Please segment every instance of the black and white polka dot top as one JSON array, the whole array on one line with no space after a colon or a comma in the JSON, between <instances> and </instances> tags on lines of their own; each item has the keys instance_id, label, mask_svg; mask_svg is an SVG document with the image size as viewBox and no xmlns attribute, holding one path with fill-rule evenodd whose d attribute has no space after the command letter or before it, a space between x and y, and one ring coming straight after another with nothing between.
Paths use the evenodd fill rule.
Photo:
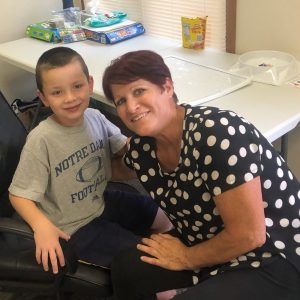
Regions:
<instances>
[{"instance_id":1,"label":"black and white polka dot top","mask_svg":"<svg viewBox=\"0 0 300 300\"><path fill-rule=\"evenodd\" d=\"M257 176L261 176L261 182L265 213L265 220L267 231L267 241L263 246L238 257L227 263L205 269L206 275L211 276L232 268L247 267L257 267L269 262L279 255L289 260L300 272L300 184L287 166L285 162L272 146L253 125L243 118L230 111L221 110L214 107L181 105L185 108L185 114L179 164L172 173L163 172L156 156L154 139L150 137L143 137L135 136L131 139L130 148L125 157L125 163L131 168L135 170L142 184L151 196L166 213L176 228L181 239L186 245L194 245L211 238L222 230L224 224L218 212L212 197L220 194L252 179ZM204 271L196 272L192 279L196 283Z\"/></svg>"}]
</instances>

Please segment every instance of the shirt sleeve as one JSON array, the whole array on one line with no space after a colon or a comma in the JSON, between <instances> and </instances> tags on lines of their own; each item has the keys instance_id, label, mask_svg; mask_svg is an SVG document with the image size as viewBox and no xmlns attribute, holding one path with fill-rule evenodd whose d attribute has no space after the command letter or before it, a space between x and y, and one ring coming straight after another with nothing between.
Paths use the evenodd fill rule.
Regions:
<instances>
[{"instance_id":1,"label":"shirt sleeve","mask_svg":"<svg viewBox=\"0 0 300 300\"><path fill-rule=\"evenodd\" d=\"M45 193L47 188L50 169L48 163L46 146L44 145L42 141L39 141L33 137L28 136L26 143L23 149L21 154L19 163L16 170L11 184L9 188L9 192L14 195L34 201L39 202L43 201Z\"/></svg>"},{"instance_id":2,"label":"shirt sleeve","mask_svg":"<svg viewBox=\"0 0 300 300\"><path fill-rule=\"evenodd\" d=\"M131 138L129 143L127 152L125 154L123 159L126 166L133 170L135 170L132 154L132 145L136 145L135 144L134 142L133 144L134 138Z\"/></svg>"},{"instance_id":3,"label":"shirt sleeve","mask_svg":"<svg viewBox=\"0 0 300 300\"><path fill-rule=\"evenodd\" d=\"M201 159L201 177L204 181L208 189L216 196L228 190L238 186L253 179L261 173L260 134L253 125L244 119L231 112L218 113L218 116L212 119L208 118L203 124L206 128L202 129L204 133L201 139L203 144L200 155Z\"/></svg>"},{"instance_id":4,"label":"shirt sleeve","mask_svg":"<svg viewBox=\"0 0 300 300\"><path fill-rule=\"evenodd\" d=\"M126 143L127 137L121 133L121 132L120 128L115 125L107 119L104 115L100 113L103 121L107 130L108 138L112 154L114 154L121 150L125 145Z\"/></svg>"}]
</instances>

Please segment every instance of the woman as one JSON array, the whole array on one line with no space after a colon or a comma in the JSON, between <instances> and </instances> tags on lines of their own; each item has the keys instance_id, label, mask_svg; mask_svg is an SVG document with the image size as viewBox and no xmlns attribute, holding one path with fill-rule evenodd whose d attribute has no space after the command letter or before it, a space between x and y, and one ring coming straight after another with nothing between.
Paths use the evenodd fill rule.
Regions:
<instances>
[{"instance_id":1,"label":"woman","mask_svg":"<svg viewBox=\"0 0 300 300\"><path fill-rule=\"evenodd\" d=\"M127 127L135 133L131 139L124 161L127 166L135 170L140 181L151 196L165 212L174 225L174 231L164 234L155 234L143 239L142 243L118 256L113 263L112 276L116 299L155 299L155 292L195 285L175 299L274 299L300 299L300 236L299 231L300 185L281 157L255 127L246 120L232 112L207 106L178 105L170 72L160 55L150 51L135 51L126 54L113 61L103 75L103 89L106 97L115 103L118 115Z\"/></svg>"}]
</instances>

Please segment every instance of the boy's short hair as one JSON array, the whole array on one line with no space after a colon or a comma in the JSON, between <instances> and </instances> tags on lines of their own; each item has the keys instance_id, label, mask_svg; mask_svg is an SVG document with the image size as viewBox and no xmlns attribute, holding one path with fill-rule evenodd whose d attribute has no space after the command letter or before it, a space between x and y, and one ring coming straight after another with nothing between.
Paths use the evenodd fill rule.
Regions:
<instances>
[{"instance_id":1,"label":"boy's short hair","mask_svg":"<svg viewBox=\"0 0 300 300\"><path fill-rule=\"evenodd\" d=\"M38 60L35 71L36 81L37 87L40 92L43 93L43 82L42 75L43 71L53 69L58 67L62 67L68 64L73 60L77 60L80 62L83 71L87 78L89 78L89 73L88 68L85 62L80 54L74 50L67 47L63 47L59 46L61 47L56 47L46 51L42 54Z\"/></svg>"},{"instance_id":2,"label":"boy's short hair","mask_svg":"<svg viewBox=\"0 0 300 300\"><path fill-rule=\"evenodd\" d=\"M125 54L112 61L110 65L106 69L104 73L102 81L102 85L103 91L107 99L114 101L111 88L111 84L127 84L137 80L142 79L150 82L158 86L162 89L167 79L172 80L171 74L169 69L160 55L152 51L148 50L139 50L137 51L133 51ZM175 104L178 100L176 95L174 91L173 98Z\"/></svg>"}]
</instances>

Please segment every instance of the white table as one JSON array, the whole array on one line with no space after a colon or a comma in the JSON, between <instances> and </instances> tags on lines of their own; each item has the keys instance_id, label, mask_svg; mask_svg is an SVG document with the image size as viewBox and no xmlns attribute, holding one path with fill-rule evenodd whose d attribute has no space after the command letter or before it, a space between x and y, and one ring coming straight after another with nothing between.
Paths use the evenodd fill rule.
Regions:
<instances>
[{"instance_id":1,"label":"white table","mask_svg":"<svg viewBox=\"0 0 300 300\"><path fill-rule=\"evenodd\" d=\"M300 89L291 85L275 86L253 82L249 85L231 93L214 100L207 102L206 105L215 106L232 110L245 117L255 125L264 135L271 142L281 137L284 137L282 146L284 151L286 151L286 137L289 131L296 127L300 120ZM154 50L164 57L171 55L204 65L227 70L236 62L238 56L234 54L224 53L210 49L206 49L202 51L191 50L182 48L177 42L149 36L144 35L113 45L103 45L95 42L89 41L78 42L65 45L72 48L80 53L85 60L94 79L95 83L93 98L100 101L105 106L113 110L112 103L108 102L104 97L101 85L102 73L111 60L124 53L130 51L144 49ZM0 59L33 73L39 57L45 50L58 46L30 38L22 38L22 39L0 44ZM183 90L180 94L184 94Z\"/></svg>"}]
</instances>

